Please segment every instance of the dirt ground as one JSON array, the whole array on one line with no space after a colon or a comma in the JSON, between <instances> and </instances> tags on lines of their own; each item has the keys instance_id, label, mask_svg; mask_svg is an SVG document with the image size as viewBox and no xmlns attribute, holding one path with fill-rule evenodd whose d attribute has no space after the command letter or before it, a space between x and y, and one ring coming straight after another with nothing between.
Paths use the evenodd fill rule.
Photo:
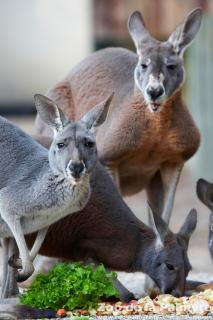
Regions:
<instances>
[{"instance_id":1,"label":"dirt ground","mask_svg":"<svg viewBox=\"0 0 213 320\"><path fill-rule=\"evenodd\" d=\"M190 167L186 165L182 173L176 194L174 210L170 225L171 229L177 232L186 218L186 216L192 208L196 208L198 212L198 225L191 239L189 247L189 255L190 261L193 267L193 271L191 274L191 278L199 280L213 280L213 262L211 260L208 248L208 233L209 211L198 199L195 192L195 184ZM125 200L138 217L145 222L147 222L145 193L140 193L132 197L126 198ZM127 275L120 273L119 278L130 288L134 287L134 291L139 293L144 278L142 274ZM17 118L12 118L11 120L17 123L21 127L29 133L33 133L34 119L32 118L25 120Z\"/></svg>"}]
</instances>

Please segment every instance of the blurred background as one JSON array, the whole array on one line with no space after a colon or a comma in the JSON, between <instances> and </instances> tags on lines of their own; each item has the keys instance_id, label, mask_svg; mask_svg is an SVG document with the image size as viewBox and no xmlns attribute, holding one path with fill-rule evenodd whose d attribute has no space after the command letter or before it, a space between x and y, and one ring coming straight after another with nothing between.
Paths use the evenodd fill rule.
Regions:
<instances>
[{"instance_id":1,"label":"blurred background","mask_svg":"<svg viewBox=\"0 0 213 320\"><path fill-rule=\"evenodd\" d=\"M198 6L203 9L204 15L201 29L193 44L185 53L186 79L184 90L185 99L192 115L201 131L202 137L201 147L195 156L186 165L178 188L172 222L172 230L178 230L186 215L192 207L197 207L199 214L199 225L190 245L190 258L195 271L206 272L213 276L212 271L213 264L210 259L207 244L209 211L197 200L195 189L196 180L201 177L213 181L213 153L212 149L213 128L212 124L213 110L212 102L213 66L213 0L80 0L76 1L64 0L39 0L35 1L23 0L16 1L0 0L0 50L1 54L0 67L0 114L10 118L31 134L33 132L35 111L33 100L34 93L45 93L49 87L62 79L73 66L92 51L108 46L122 46L135 50L127 30L127 20L130 13L135 10L141 11L147 26L152 35L162 40L167 39L169 35L184 18L189 11ZM143 193L126 200L137 215L146 221L145 199Z\"/></svg>"}]
</instances>

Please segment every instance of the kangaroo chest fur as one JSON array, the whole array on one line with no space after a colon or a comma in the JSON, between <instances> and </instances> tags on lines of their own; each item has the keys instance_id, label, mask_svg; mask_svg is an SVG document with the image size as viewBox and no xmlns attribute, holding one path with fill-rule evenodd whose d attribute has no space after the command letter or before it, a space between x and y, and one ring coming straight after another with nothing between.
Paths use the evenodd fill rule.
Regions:
<instances>
[{"instance_id":1,"label":"kangaroo chest fur","mask_svg":"<svg viewBox=\"0 0 213 320\"><path fill-rule=\"evenodd\" d=\"M89 178L88 176L84 178L84 183L73 185L69 179L62 178L54 179L47 185L46 190L42 190L37 196L37 198L35 202L25 206L25 215L23 219L23 230L26 230L27 233L33 232L49 225L70 214L79 210L85 206L88 200L90 193ZM31 221L30 229L35 229L33 230L29 230L29 218ZM45 192L45 199L42 200L44 192ZM41 198L41 201L38 199Z\"/></svg>"},{"instance_id":2,"label":"kangaroo chest fur","mask_svg":"<svg viewBox=\"0 0 213 320\"><path fill-rule=\"evenodd\" d=\"M30 186L24 190L25 194L23 199L26 199L22 202L19 196L14 196L13 190L9 189L1 190L0 196L1 200L0 210L3 220L4 218L4 212L7 212L8 205L14 213L14 219L22 215L21 222L24 234L28 234L49 226L53 223L66 216L83 208L86 204L89 198L90 193L89 176L85 176L84 181L74 186L69 179L53 178L51 177L46 185L40 186L42 184ZM6 224L1 219L1 225L0 230L1 236L5 237L11 234ZM11 190L13 195L11 197ZM15 184L13 188L16 188ZM17 207L20 209L17 211Z\"/></svg>"},{"instance_id":3,"label":"kangaroo chest fur","mask_svg":"<svg viewBox=\"0 0 213 320\"><path fill-rule=\"evenodd\" d=\"M144 177L145 180L151 176L165 163L169 163L174 164L183 163L191 157L196 151L199 145L200 139L199 132L186 108L180 99L176 104L172 100L170 104L166 105L162 111L158 113L153 113L148 111L147 107L143 105L143 102L135 97L134 104L130 109L129 113L124 116L120 115L120 119L119 128L113 133L116 138L117 147L113 149L109 141L102 144L100 154L104 164L106 158L106 164L113 167L114 163L119 172L120 177L131 176L133 180L139 175Z\"/></svg>"}]
</instances>

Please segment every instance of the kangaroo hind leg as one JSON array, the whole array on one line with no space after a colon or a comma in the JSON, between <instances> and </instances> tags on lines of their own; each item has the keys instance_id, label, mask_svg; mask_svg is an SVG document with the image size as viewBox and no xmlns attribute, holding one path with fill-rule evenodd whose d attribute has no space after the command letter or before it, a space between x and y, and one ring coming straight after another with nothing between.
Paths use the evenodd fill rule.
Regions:
<instances>
[{"instance_id":1,"label":"kangaroo hind leg","mask_svg":"<svg viewBox=\"0 0 213 320\"><path fill-rule=\"evenodd\" d=\"M32 248L30 252L30 258L31 262L33 262L39 251L42 245L48 230L48 228L45 228L38 231L38 232ZM13 267L14 268L21 269L22 267L22 262L20 258L16 258L18 257L13 255L9 257L9 265Z\"/></svg>"}]
</instances>

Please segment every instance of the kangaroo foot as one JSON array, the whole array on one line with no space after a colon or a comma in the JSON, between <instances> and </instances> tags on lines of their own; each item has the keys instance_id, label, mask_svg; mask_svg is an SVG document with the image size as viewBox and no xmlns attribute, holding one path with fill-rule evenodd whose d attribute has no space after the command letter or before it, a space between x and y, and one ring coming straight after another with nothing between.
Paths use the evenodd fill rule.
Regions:
<instances>
[{"instance_id":1,"label":"kangaroo foot","mask_svg":"<svg viewBox=\"0 0 213 320\"><path fill-rule=\"evenodd\" d=\"M21 271L17 273L16 277L16 281L18 282L22 282L27 280L33 273L34 271L34 267L32 263L28 263Z\"/></svg>"},{"instance_id":2,"label":"kangaroo foot","mask_svg":"<svg viewBox=\"0 0 213 320\"><path fill-rule=\"evenodd\" d=\"M212 289L213 291L213 282L209 282L211 283L206 283L198 286L196 289L198 291L203 291L208 289Z\"/></svg>"},{"instance_id":3,"label":"kangaroo foot","mask_svg":"<svg viewBox=\"0 0 213 320\"><path fill-rule=\"evenodd\" d=\"M197 286L198 287L205 284L204 282L199 281L187 280L186 283L186 291L192 291L197 290Z\"/></svg>"}]
</instances>

